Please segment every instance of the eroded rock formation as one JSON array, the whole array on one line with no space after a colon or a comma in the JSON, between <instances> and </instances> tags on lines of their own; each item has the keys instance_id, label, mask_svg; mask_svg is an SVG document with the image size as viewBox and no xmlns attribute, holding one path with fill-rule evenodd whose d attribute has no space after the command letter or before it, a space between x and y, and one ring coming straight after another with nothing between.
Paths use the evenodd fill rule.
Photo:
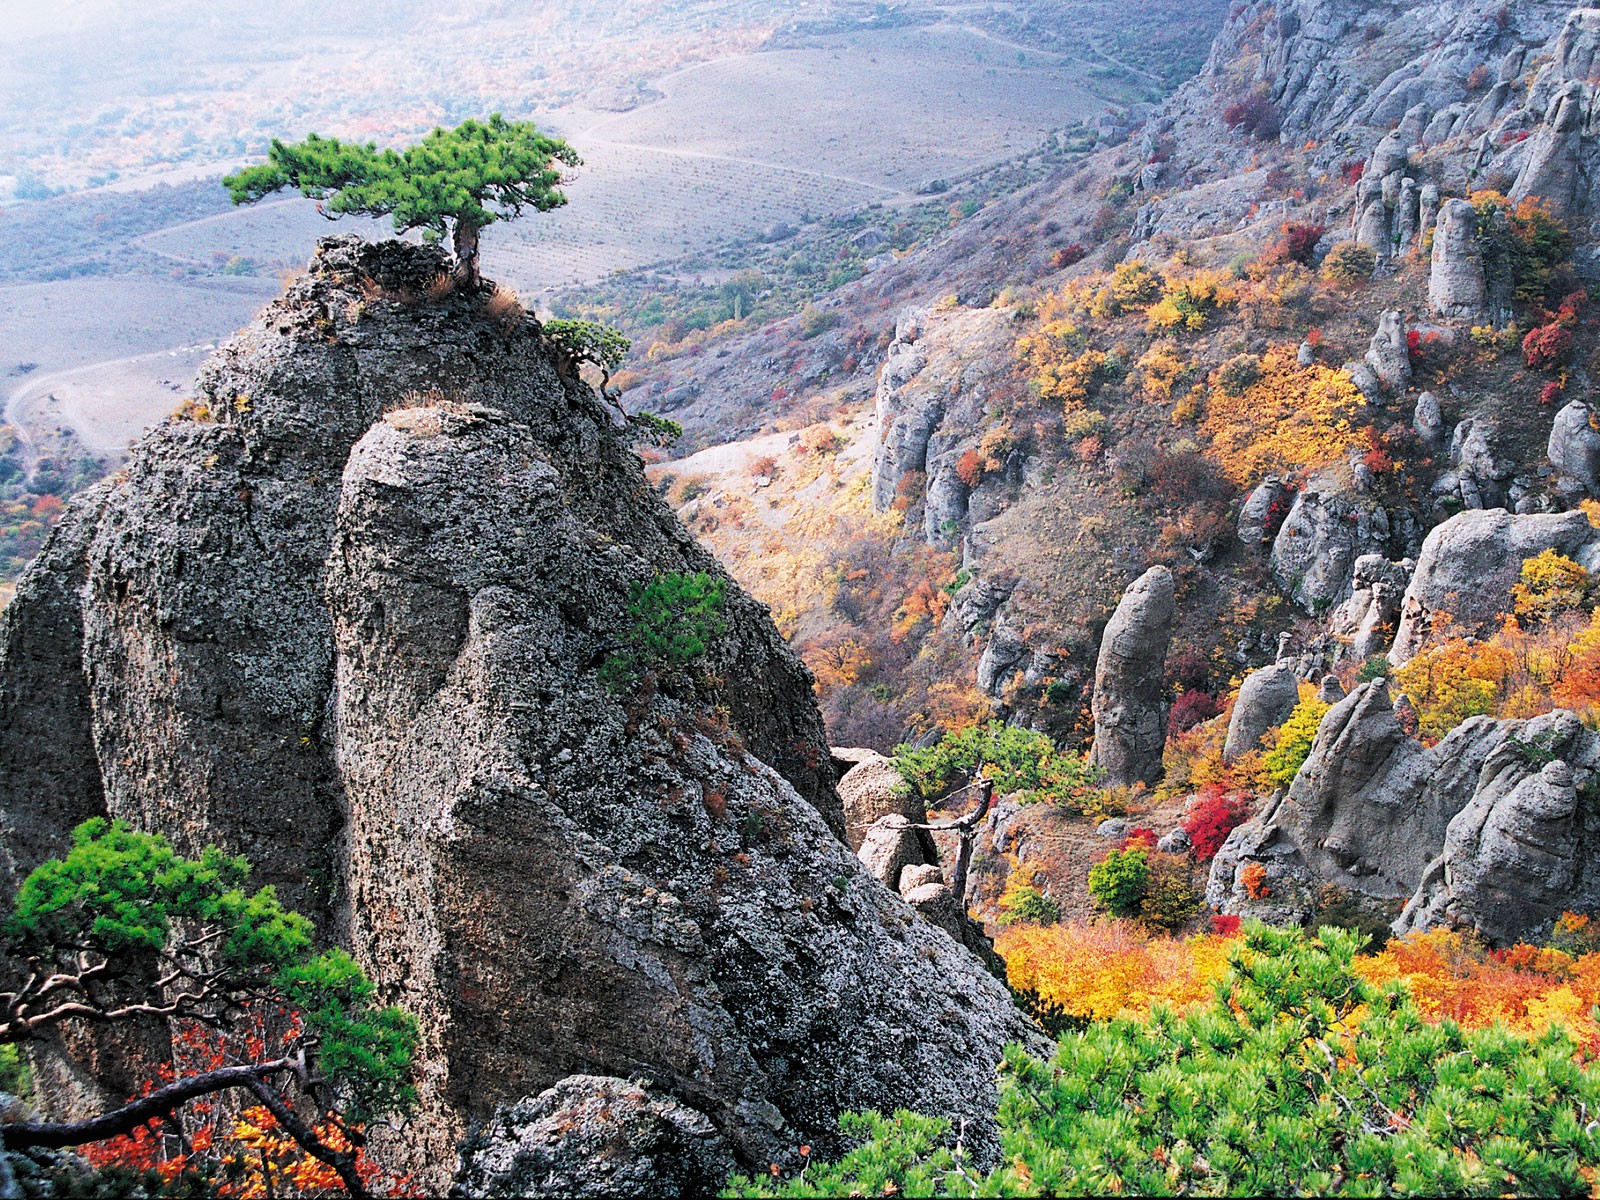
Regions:
<instances>
[{"instance_id":1,"label":"eroded rock formation","mask_svg":"<svg viewBox=\"0 0 1600 1200\"><path fill-rule=\"evenodd\" d=\"M1170 569L1156 565L1128 586L1103 635L1095 676L1092 706L1095 728L1091 760L1106 772L1107 781L1115 786L1154 781L1160 777L1166 728L1162 697L1162 674L1175 615L1174 582Z\"/></svg>"},{"instance_id":2,"label":"eroded rock formation","mask_svg":"<svg viewBox=\"0 0 1600 1200\"><path fill-rule=\"evenodd\" d=\"M722 629L693 668L601 671L628 648L629 596L663 571L724 573L660 502L607 407L570 375L533 321L490 319L476 294L425 299L445 260L431 249L330 238L300 280L204 369L201 400L211 419L170 421L142 442L124 473L76 503L6 610L0 630L0 813L9 877L60 849L74 820L101 812L168 835L186 852L211 842L240 853L354 951L387 999L416 1013L422 1032L419 1118L389 1152L435 1190L447 1179L466 1125L576 1073L640 1076L703 1117L747 1166L781 1160L802 1142L831 1147L842 1108L914 1106L968 1120L972 1144L993 1152L994 1064L1004 1041L1037 1037L981 963L871 877L841 840L846 826L808 674L756 603L728 581Z\"/></svg>"}]
</instances>

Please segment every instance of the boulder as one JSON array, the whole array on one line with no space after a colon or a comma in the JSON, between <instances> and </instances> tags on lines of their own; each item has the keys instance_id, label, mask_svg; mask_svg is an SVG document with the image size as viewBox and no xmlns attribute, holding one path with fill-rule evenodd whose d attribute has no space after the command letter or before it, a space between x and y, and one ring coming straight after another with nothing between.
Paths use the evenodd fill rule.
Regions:
<instances>
[{"instance_id":1,"label":"boulder","mask_svg":"<svg viewBox=\"0 0 1600 1200\"><path fill-rule=\"evenodd\" d=\"M1499 736L1476 718L1459 728L1430 750L1405 734L1394 711L1387 679L1377 679L1356 688L1324 715L1307 758L1283 798L1231 835L1214 864L1207 897L1228 911L1263 915L1242 887L1241 868L1251 861L1268 867L1277 880L1269 909L1275 916L1298 920L1312 912L1318 887L1329 882L1378 902L1398 906L1414 892L1444 841L1445 828L1471 795L1479 769Z\"/></svg>"},{"instance_id":2,"label":"boulder","mask_svg":"<svg viewBox=\"0 0 1600 1200\"><path fill-rule=\"evenodd\" d=\"M1311 615L1323 615L1351 594L1354 562L1365 553L1386 554L1393 532L1387 511L1382 506L1359 502L1336 490L1309 486L1298 495L1273 544L1269 559L1273 577L1294 602Z\"/></svg>"},{"instance_id":3,"label":"boulder","mask_svg":"<svg viewBox=\"0 0 1600 1200\"><path fill-rule=\"evenodd\" d=\"M1390 392L1402 392L1410 385L1412 370L1406 336L1407 332L1405 324L1397 310L1388 310L1382 314L1367 351L1363 359Z\"/></svg>"},{"instance_id":4,"label":"boulder","mask_svg":"<svg viewBox=\"0 0 1600 1200\"><path fill-rule=\"evenodd\" d=\"M1596 428L1594 410L1584 401L1572 400L1557 413L1547 444L1547 455L1557 474L1556 487L1559 493L1570 500L1600 496L1600 431Z\"/></svg>"},{"instance_id":5,"label":"boulder","mask_svg":"<svg viewBox=\"0 0 1600 1200\"><path fill-rule=\"evenodd\" d=\"M898 891L903 870L908 867L924 865L930 861L924 846L926 832L912 828L912 822L899 814L891 814L880 818L867 829L857 855L871 875L888 888Z\"/></svg>"},{"instance_id":6,"label":"boulder","mask_svg":"<svg viewBox=\"0 0 1600 1200\"><path fill-rule=\"evenodd\" d=\"M1328 631L1342 646L1339 657L1363 662L1388 648L1399 618L1404 592L1416 564L1410 560L1392 562L1380 555L1364 555L1356 561L1352 576L1353 593L1333 612Z\"/></svg>"},{"instance_id":7,"label":"boulder","mask_svg":"<svg viewBox=\"0 0 1600 1200\"><path fill-rule=\"evenodd\" d=\"M1254 549L1266 546L1277 531L1288 511L1294 491L1278 475L1268 475L1250 492L1241 506L1237 532L1241 544L1248 548Z\"/></svg>"},{"instance_id":8,"label":"boulder","mask_svg":"<svg viewBox=\"0 0 1600 1200\"><path fill-rule=\"evenodd\" d=\"M537 1095L500 1108L462 1144L462 1163L451 1194L470 1200L492 1200L503 1197L603 1197L623 1200L706 1196L719 1192L735 1166L731 1151L709 1119L643 1080L573 1074Z\"/></svg>"},{"instance_id":9,"label":"boulder","mask_svg":"<svg viewBox=\"0 0 1600 1200\"><path fill-rule=\"evenodd\" d=\"M1434 236L1429 282L1429 306L1439 315L1480 321L1487 314L1488 298L1481 252L1478 244L1476 211L1470 203L1461 199L1444 200L1440 209Z\"/></svg>"},{"instance_id":10,"label":"boulder","mask_svg":"<svg viewBox=\"0 0 1600 1200\"><path fill-rule=\"evenodd\" d=\"M1489 722L1499 735L1482 766L1471 799L1449 823L1441 852L1428 868L1396 926L1401 933L1445 924L1469 926L1493 942L1543 941L1562 911L1591 912L1600 900L1600 870L1595 867L1600 840L1594 794L1600 757L1600 736L1585 728L1575 713L1559 710L1524 722Z\"/></svg>"},{"instance_id":11,"label":"boulder","mask_svg":"<svg viewBox=\"0 0 1600 1200\"><path fill-rule=\"evenodd\" d=\"M1156 845L1157 852L1171 854L1180 854L1187 853L1192 847L1192 839L1187 830L1180 826L1171 830L1159 839Z\"/></svg>"},{"instance_id":12,"label":"boulder","mask_svg":"<svg viewBox=\"0 0 1600 1200\"><path fill-rule=\"evenodd\" d=\"M1174 583L1170 569L1159 565L1146 571L1125 592L1103 635L1096 670L1092 704L1095 728L1090 760L1106 772L1107 783L1115 786L1154 782L1160 777L1166 730L1162 700L1163 670L1175 616Z\"/></svg>"},{"instance_id":13,"label":"boulder","mask_svg":"<svg viewBox=\"0 0 1600 1200\"><path fill-rule=\"evenodd\" d=\"M1390 662L1398 667L1419 652L1441 616L1449 616L1454 635L1490 633L1510 607L1511 592L1524 560L1551 548L1588 565L1597 553L1597 532L1582 512L1516 515L1501 509L1462 512L1431 531L1424 541L1415 572L1405 590Z\"/></svg>"},{"instance_id":14,"label":"boulder","mask_svg":"<svg viewBox=\"0 0 1600 1200\"><path fill-rule=\"evenodd\" d=\"M844 812L847 841L852 849L859 851L870 827L881 818L888 815L899 815L914 824L926 823L927 815L924 803L901 775L892 760L874 751L865 751L864 756L840 778L838 788Z\"/></svg>"},{"instance_id":15,"label":"boulder","mask_svg":"<svg viewBox=\"0 0 1600 1200\"><path fill-rule=\"evenodd\" d=\"M1268 731L1283 724L1298 704L1298 677L1289 663L1279 663L1251 673L1241 687L1230 718L1223 756L1225 762L1232 762L1241 756L1257 749Z\"/></svg>"},{"instance_id":16,"label":"boulder","mask_svg":"<svg viewBox=\"0 0 1600 1200\"><path fill-rule=\"evenodd\" d=\"M1419 396L1413 412L1412 427L1425 447L1436 450L1442 447L1444 439L1444 421L1442 411L1436 396L1430 391L1425 391Z\"/></svg>"}]
</instances>

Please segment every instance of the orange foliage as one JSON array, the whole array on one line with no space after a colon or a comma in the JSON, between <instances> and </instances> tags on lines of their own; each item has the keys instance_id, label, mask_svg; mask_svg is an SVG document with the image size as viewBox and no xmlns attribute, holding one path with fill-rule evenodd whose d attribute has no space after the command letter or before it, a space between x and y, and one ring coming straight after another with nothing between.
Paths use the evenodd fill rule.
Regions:
<instances>
[{"instance_id":1,"label":"orange foliage","mask_svg":"<svg viewBox=\"0 0 1600 1200\"><path fill-rule=\"evenodd\" d=\"M158 1118L126 1135L84 1146L78 1151L93 1168L120 1167L136 1171L152 1171L169 1182L189 1172L208 1181L208 1194L249 1199L294 1194L341 1194L346 1190L335 1170L304 1152L264 1106L248 1107L231 1119L224 1116L224 1097L214 1095L192 1101L181 1109L182 1121ZM192 1021L175 1025L172 1061L157 1068L156 1078L145 1082L141 1095L177 1078L212 1070L238 1061L268 1058L268 1044L298 1035L299 1020L281 1009L269 1015L247 1012L244 1030L225 1035ZM410 1177L394 1177L355 1146L356 1172L374 1194L405 1194L412 1190ZM345 1129L331 1113L311 1127L325 1146L341 1154L353 1151Z\"/></svg>"},{"instance_id":2,"label":"orange foliage","mask_svg":"<svg viewBox=\"0 0 1600 1200\"><path fill-rule=\"evenodd\" d=\"M1565 949L1524 945L1493 951L1468 933L1439 929L1395 940L1382 950L1356 957L1354 970L1374 986L1402 980L1425 1016L1477 1029L1500 1021L1518 1032L1537 1033L1553 1022L1564 1026L1593 1054L1600 1054L1600 1035L1589 1013L1600 1001L1600 953L1588 949L1600 942L1600 930L1590 918L1566 914L1557 924L1554 937ZM1073 1015L1101 1019L1123 1014L1143 1016L1157 1003L1182 1008L1209 999L1212 983L1226 972L1228 946L1235 935L1234 921L1218 917L1217 924L1231 932L1179 939L1145 932L1134 922L1046 925L1017 924L1003 930L996 941L1014 988L1035 993Z\"/></svg>"}]
</instances>

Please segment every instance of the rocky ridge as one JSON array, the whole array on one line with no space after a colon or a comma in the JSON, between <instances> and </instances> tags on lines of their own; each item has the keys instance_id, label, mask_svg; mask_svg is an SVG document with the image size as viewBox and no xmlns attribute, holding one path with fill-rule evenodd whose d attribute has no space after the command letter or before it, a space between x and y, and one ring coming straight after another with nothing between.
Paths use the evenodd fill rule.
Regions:
<instances>
[{"instance_id":1,"label":"rocky ridge","mask_svg":"<svg viewBox=\"0 0 1600 1200\"><path fill-rule=\"evenodd\" d=\"M648 671L620 687L600 669L625 649L630 596L661 571L723 573L649 488L612 412L569 375L533 321L487 315L478 296L426 297L444 262L435 250L328 238L304 277L205 368L198 402L141 443L125 471L78 501L0 619L0 781L7 880L59 849L75 821L101 813L167 834L186 852L211 842L240 853L354 951L387 999L413 1010L422 1024L421 1111L405 1144L386 1148L430 1187L443 1183L467 1125L575 1074L641 1076L710 1123L729 1154L748 1165L784 1160L800 1142L830 1147L842 1108L913 1106L970 1119L973 1145L993 1152L994 1066L1001 1043L1037 1035L978 961L872 878L840 840L845 824L808 674L756 603L728 584L722 633L693 672Z\"/></svg>"}]
</instances>

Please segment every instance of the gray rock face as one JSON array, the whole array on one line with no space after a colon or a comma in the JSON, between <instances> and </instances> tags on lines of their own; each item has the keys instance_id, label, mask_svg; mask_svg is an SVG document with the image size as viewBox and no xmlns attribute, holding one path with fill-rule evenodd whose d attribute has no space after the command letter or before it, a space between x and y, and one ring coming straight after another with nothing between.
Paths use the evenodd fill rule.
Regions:
<instances>
[{"instance_id":1,"label":"gray rock face","mask_svg":"<svg viewBox=\"0 0 1600 1200\"><path fill-rule=\"evenodd\" d=\"M1600 754L1600 736L1585 728L1574 713L1558 710L1526 722L1493 722L1500 736L1483 762L1472 798L1449 823L1440 855L1431 863L1396 927L1402 932L1446 923L1467 925L1500 943L1543 938L1562 911L1591 911L1600 895L1600 872L1594 865L1600 842L1600 816L1592 796Z\"/></svg>"},{"instance_id":2,"label":"gray rock face","mask_svg":"<svg viewBox=\"0 0 1600 1200\"><path fill-rule=\"evenodd\" d=\"M1557 413L1547 445L1547 455L1558 473L1556 486L1561 495L1571 500L1600 496L1600 432L1595 426L1593 409L1584 401L1572 400Z\"/></svg>"},{"instance_id":3,"label":"gray rock face","mask_svg":"<svg viewBox=\"0 0 1600 1200\"><path fill-rule=\"evenodd\" d=\"M1600 736L1585 728L1574 714L1560 710L1524 722L1472 717L1428 750L1402 732L1385 679L1359 686L1325 715L1307 759L1288 791L1230 837L1213 864L1207 900L1225 911L1300 921L1312 911L1317 888L1332 882L1389 914L1407 901L1394 927L1402 933L1448 923L1468 926L1495 942L1543 938L1562 910L1587 911L1600 900L1600 813L1591 796L1600 760ZM1252 862L1264 867L1271 895L1254 899L1243 889L1242 868Z\"/></svg>"},{"instance_id":4,"label":"gray rock face","mask_svg":"<svg viewBox=\"0 0 1600 1200\"><path fill-rule=\"evenodd\" d=\"M898 814L891 814L880 818L867 829L858 851L858 856L869 873L887 888L898 892L903 871L907 868L926 865L937 861L936 856L930 856L925 847L927 836L924 832L911 828L913 822Z\"/></svg>"},{"instance_id":5,"label":"gray rock face","mask_svg":"<svg viewBox=\"0 0 1600 1200\"><path fill-rule=\"evenodd\" d=\"M1433 243L1428 298L1430 307L1441 316L1468 319L1480 319L1487 314L1488 296L1481 253L1477 239L1477 217L1472 205L1462 198L1443 201L1439 214Z\"/></svg>"},{"instance_id":6,"label":"gray rock face","mask_svg":"<svg viewBox=\"0 0 1600 1200\"><path fill-rule=\"evenodd\" d=\"M1352 577L1353 593L1333 612L1328 631L1342 645L1339 657L1363 662L1388 648L1399 619L1404 592L1416 564L1410 560L1392 562L1379 555L1364 555L1356 561Z\"/></svg>"},{"instance_id":7,"label":"gray rock face","mask_svg":"<svg viewBox=\"0 0 1600 1200\"><path fill-rule=\"evenodd\" d=\"M1256 549L1265 547L1276 533L1282 519L1286 516L1293 490L1276 475L1268 475L1249 494L1241 506L1238 527L1239 541L1247 548Z\"/></svg>"},{"instance_id":8,"label":"gray rock face","mask_svg":"<svg viewBox=\"0 0 1600 1200\"><path fill-rule=\"evenodd\" d=\"M1412 425L1420 440L1431 449L1437 449L1442 445L1444 434L1444 420L1442 411L1436 396L1431 392L1423 392L1418 398L1414 411Z\"/></svg>"},{"instance_id":9,"label":"gray rock face","mask_svg":"<svg viewBox=\"0 0 1600 1200\"><path fill-rule=\"evenodd\" d=\"M800 1141L830 1147L841 1108L913 1104L973 1120L979 1146L994 1149L992 1065L1004 1041L1038 1036L980 963L875 881L843 843L844 819L809 675L760 606L729 582L722 632L700 665L619 685L602 679L635 584L668 570L725 575L660 502L605 408L559 365L536 325L490 322L474 296L410 302L371 298L442 270L443 258L423 248L329 239L303 279L208 365L201 380L216 423L170 422L144 440L123 475L81 501L22 585L0 628L0 767L11 786L0 800L10 871L27 870L91 809L167 834L186 852L211 842L256 861L258 873L345 940L386 999L415 1013L421 1029L419 1118L389 1156L433 1190L444 1186L466 1125L577 1072L640 1073L705 1116L747 1166L776 1161ZM44 811L30 780L55 768L61 812Z\"/></svg>"},{"instance_id":10,"label":"gray rock face","mask_svg":"<svg viewBox=\"0 0 1600 1200\"><path fill-rule=\"evenodd\" d=\"M1501 509L1462 512L1431 531L1425 539L1415 572L1405 592L1390 661L1397 666L1409 661L1422 647L1442 615L1450 618L1456 634L1487 633L1510 608L1510 595L1524 560L1551 548L1586 565L1596 552L1597 532L1582 512L1515 515Z\"/></svg>"},{"instance_id":11,"label":"gray rock face","mask_svg":"<svg viewBox=\"0 0 1600 1200\"><path fill-rule=\"evenodd\" d=\"M1095 729L1091 760L1106 771L1108 781L1115 785L1154 781L1160 777L1166 725L1161 700L1162 674L1175 616L1173 575L1166 566L1150 568L1126 590L1104 633L1097 663L1092 703Z\"/></svg>"},{"instance_id":12,"label":"gray rock face","mask_svg":"<svg viewBox=\"0 0 1600 1200\"><path fill-rule=\"evenodd\" d=\"M1412 370L1406 339L1406 326L1397 310L1389 310L1382 314L1364 359L1385 387L1392 392L1403 392L1412 380Z\"/></svg>"},{"instance_id":13,"label":"gray rock face","mask_svg":"<svg viewBox=\"0 0 1600 1200\"><path fill-rule=\"evenodd\" d=\"M452 1194L470 1200L491 1200L498 1197L602 1197L631 1200L712 1195L721 1189L735 1165L728 1147L709 1120L643 1081L573 1074L538 1095L501 1108L463 1144L462 1163Z\"/></svg>"},{"instance_id":14,"label":"gray rock face","mask_svg":"<svg viewBox=\"0 0 1600 1200\"><path fill-rule=\"evenodd\" d=\"M1384 554L1389 548L1393 531L1386 509L1369 503L1359 503L1338 492L1309 486L1299 494L1273 543L1269 562L1275 579L1295 603L1312 615L1322 615L1351 594L1355 561L1364 554Z\"/></svg>"},{"instance_id":15,"label":"gray rock face","mask_svg":"<svg viewBox=\"0 0 1600 1200\"><path fill-rule=\"evenodd\" d=\"M876 403L880 443L873 461L873 502L878 511L886 511L894 502L901 479L910 472L926 472L929 440L944 416L944 396L934 391L908 392L906 387L927 363L924 351L917 344L924 316L919 312L904 313L897 323L895 339L890 344L879 380Z\"/></svg>"},{"instance_id":16,"label":"gray rock face","mask_svg":"<svg viewBox=\"0 0 1600 1200\"><path fill-rule=\"evenodd\" d=\"M1224 762L1232 762L1240 756L1258 748L1268 730L1280 726L1290 715L1298 702L1298 678L1291 664L1279 663L1251 673L1241 687L1230 718L1223 756Z\"/></svg>"}]
</instances>

